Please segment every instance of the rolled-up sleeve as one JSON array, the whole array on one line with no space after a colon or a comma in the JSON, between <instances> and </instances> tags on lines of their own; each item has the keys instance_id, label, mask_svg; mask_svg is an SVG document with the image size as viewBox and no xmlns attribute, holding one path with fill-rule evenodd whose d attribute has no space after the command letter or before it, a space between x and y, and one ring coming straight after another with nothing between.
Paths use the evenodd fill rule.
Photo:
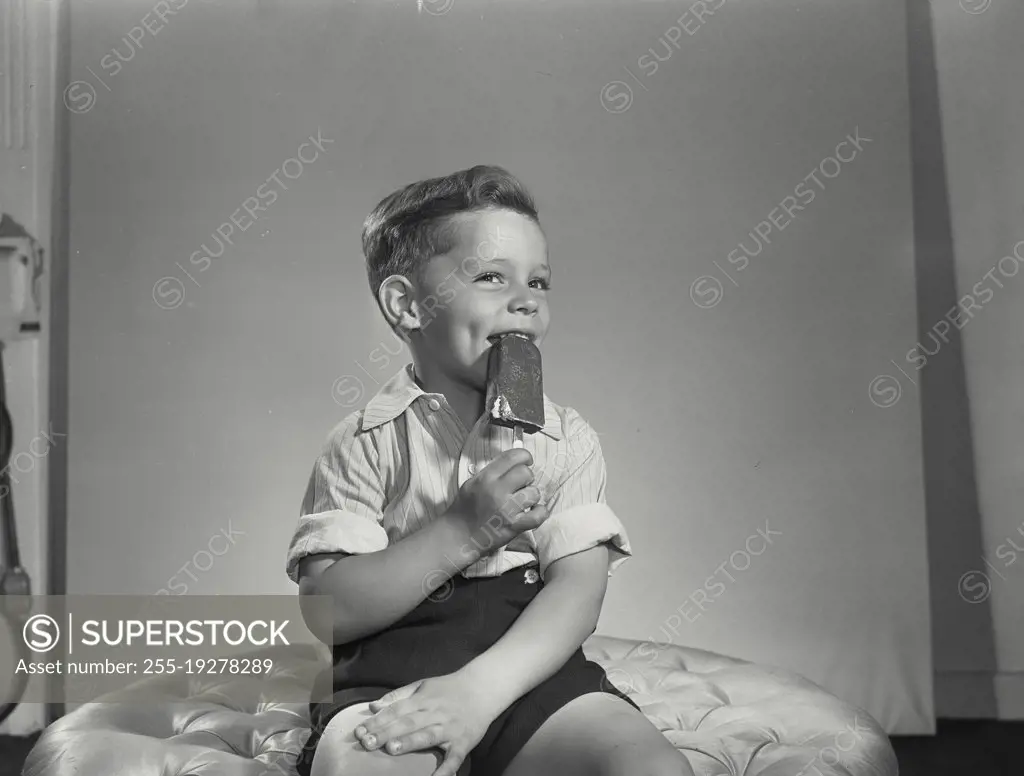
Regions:
<instances>
[{"instance_id":1,"label":"rolled-up sleeve","mask_svg":"<svg viewBox=\"0 0 1024 776\"><path fill-rule=\"evenodd\" d=\"M559 483L548 503L550 514L547 520L533 531L541 577L545 578L547 568L555 560L608 542L610 551L608 576L632 554L628 537L622 524L605 500L606 478L605 462L597 435L590 426L577 416L582 429L568 438L569 452L565 455Z\"/></svg>"},{"instance_id":2,"label":"rolled-up sleeve","mask_svg":"<svg viewBox=\"0 0 1024 776\"><path fill-rule=\"evenodd\" d=\"M305 556L324 553L364 554L385 549L389 544L386 532L382 525L385 495L378 464L378 456L371 433L359 433L359 415L355 414L338 426L332 433L315 463L301 507L299 521L287 552L286 572L290 579L298 583L298 563Z\"/></svg>"}]
</instances>

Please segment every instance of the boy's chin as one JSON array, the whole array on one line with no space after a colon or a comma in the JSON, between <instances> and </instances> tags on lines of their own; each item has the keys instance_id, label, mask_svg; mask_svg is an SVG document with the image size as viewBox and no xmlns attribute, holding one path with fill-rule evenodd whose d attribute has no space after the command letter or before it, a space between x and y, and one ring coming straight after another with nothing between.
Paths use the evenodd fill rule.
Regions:
<instances>
[{"instance_id":1,"label":"boy's chin","mask_svg":"<svg viewBox=\"0 0 1024 776\"><path fill-rule=\"evenodd\" d=\"M439 370L445 375L447 379L453 382L482 392L486 390L487 376L487 361L485 356L483 359L469 364L450 361Z\"/></svg>"},{"instance_id":2,"label":"boy's chin","mask_svg":"<svg viewBox=\"0 0 1024 776\"><path fill-rule=\"evenodd\" d=\"M486 392L487 380L486 370L484 370L483 374L480 374L478 370L474 370L471 375L470 384L472 387L481 392Z\"/></svg>"},{"instance_id":3,"label":"boy's chin","mask_svg":"<svg viewBox=\"0 0 1024 776\"><path fill-rule=\"evenodd\" d=\"M485 358L482 365L478 363L471 366L466 369L465 378L465 382L473 388L482 392L486 391L487 381L487 363Z\"/></svg>"}]
</instances>

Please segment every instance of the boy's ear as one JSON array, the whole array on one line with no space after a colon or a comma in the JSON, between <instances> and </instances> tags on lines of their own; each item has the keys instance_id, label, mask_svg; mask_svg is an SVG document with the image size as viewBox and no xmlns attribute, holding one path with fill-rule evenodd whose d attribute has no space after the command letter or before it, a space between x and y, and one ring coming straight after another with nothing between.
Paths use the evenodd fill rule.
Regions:
<instances>
[{"instance_id":1,"label":"boy's ear","mask_svg":"<svg viewBox=\"0 0 1024 776\"><path fill-rule=\"evenodd\" d=\"M409 279L402 275L394 274L387 277L381 284L378 290L378 301L388 323L404 340L408 341L410 332L420 329L422 324L419 318L417 306L414 296L414 288Z\"/></svg>"}]
</instances>

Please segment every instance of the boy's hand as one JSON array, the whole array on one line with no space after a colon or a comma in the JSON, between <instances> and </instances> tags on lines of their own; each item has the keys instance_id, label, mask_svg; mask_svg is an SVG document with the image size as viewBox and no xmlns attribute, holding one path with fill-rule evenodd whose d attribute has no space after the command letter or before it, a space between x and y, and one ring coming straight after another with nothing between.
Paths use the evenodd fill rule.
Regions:
<instances>
[{"instance_id":1,"label":"boy's hand","mask_svg":"<svg viewBox=\"0 0 1024 776\"><path fill-rule=\"evenodd\" d=\"M465 522L473 537L489 540L489 546L503 546L524 531L535 529L549 517L547 507L538 504L541 496L540 490L531 484L534 478L530 467L534 461L532 455L524 449L518 448L502 452L478 473L463 484L450 512Z\"/></svg>"},{"instance_id":2,"label":"boy's hand","mask_svg":"<svg viewBox=\"0 0 1024 776\"><path fill-rule=\"evenodd\" d=\"M370 705L370 711L377 714L355 729L355 734L367 750L379 749L394 755L437 748L444 750L446 757L432 776L455 776L471 750L477 746L490 724L503 712L487 699L487 693L465 675L457 672L418 681L389 693Z\"/></svg>"}]
</instances>

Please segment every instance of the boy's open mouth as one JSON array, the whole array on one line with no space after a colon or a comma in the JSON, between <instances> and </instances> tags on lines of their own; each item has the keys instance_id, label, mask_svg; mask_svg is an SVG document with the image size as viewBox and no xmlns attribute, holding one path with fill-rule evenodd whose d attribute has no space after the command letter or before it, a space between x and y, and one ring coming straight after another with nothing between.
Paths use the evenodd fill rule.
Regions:
<instances>
[{"instance_id":1,"label":"boy's open mouth","mask_svg":"<svg viewBox=\"0 0 1024 776\"><path fill-rule=\"evenodd\" d=\"M535 343L536 336L528 332L516 330L509 330L511 331L500 332L486 338L492 345L497 343L500 338L507 335L518 336L525 338Z\"/></svg>"}]
</instances>

